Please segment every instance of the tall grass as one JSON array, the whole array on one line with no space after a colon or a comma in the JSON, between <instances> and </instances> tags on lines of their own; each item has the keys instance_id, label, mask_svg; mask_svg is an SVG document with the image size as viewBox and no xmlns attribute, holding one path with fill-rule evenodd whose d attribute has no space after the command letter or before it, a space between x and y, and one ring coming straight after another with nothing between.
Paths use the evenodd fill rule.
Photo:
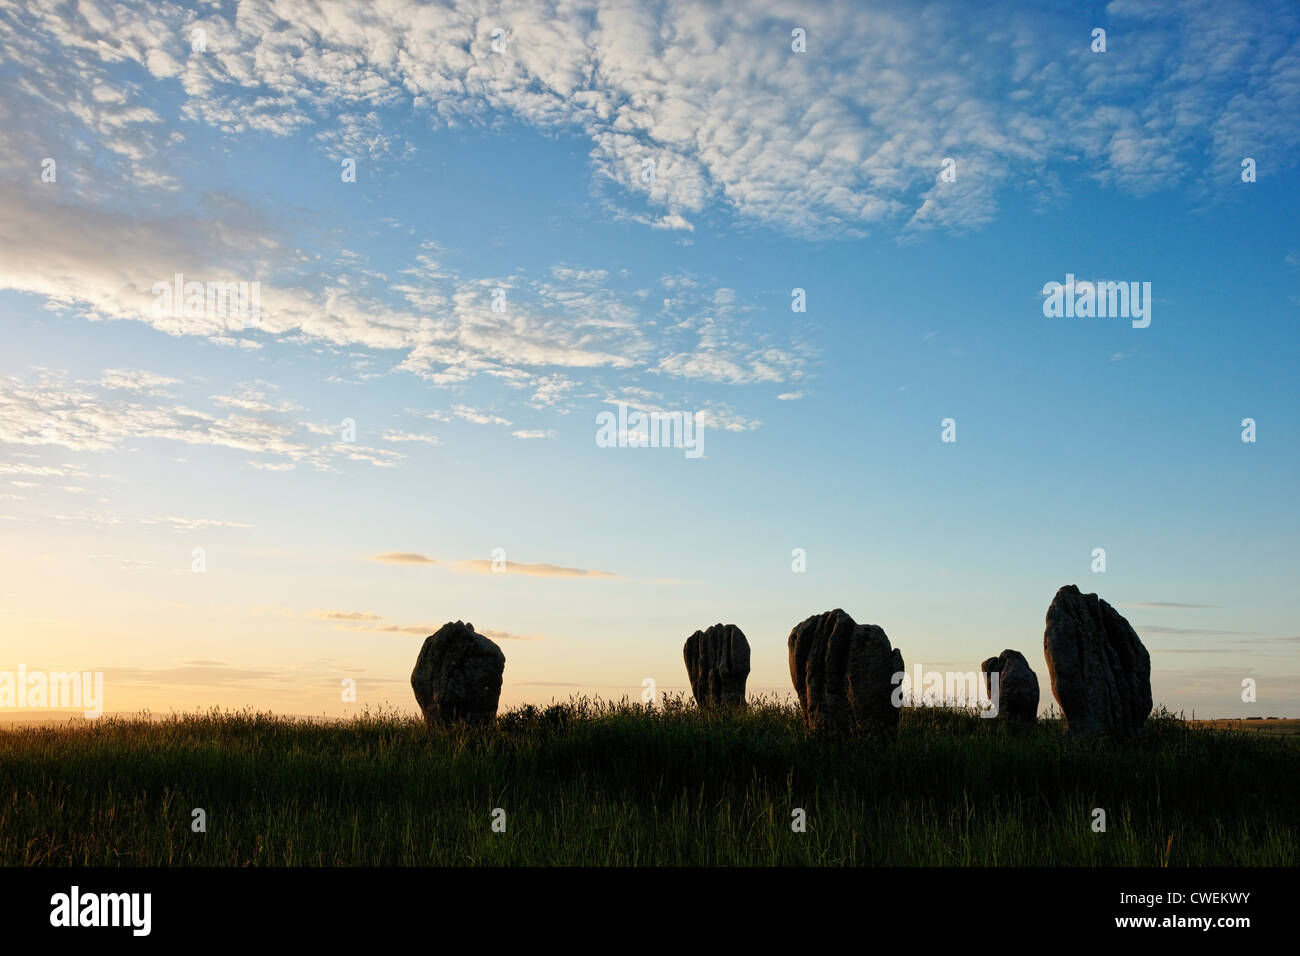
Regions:
<instances>
[{"instance_id":1,"label":"tall grass","mask_svg":"<svg viewBox=\"0 0 1300 956\"><path fill-rule=\"evenodd\" d=\"M1059 720L1042 720L1029 732L1016 734L969 712L935 708L904 708L896 741L826 740L805 735L796 708L760 698L744 712L710 713L671 697L659 707L575 698L565 705L507 711L489 728L447 727L430 734L417 719L381 711L336 723L306 722L252 712L194 714L161 720L103 718L90 724L0 732L0 861L7 865L1172 865L1295 865L1300 862L1300 749L1294 741L1189 727L1165 713L1149 721L1141 737L1128 743L1066 740ZM206 833L191 831L193 808L206 810ZM792 811L806 811L806 832L792 832ZM492 831L494 808L505 809L505 833ZM1106 832L1093 831L1094 808L1106 811Z\"/></svg>"}]
</instances>

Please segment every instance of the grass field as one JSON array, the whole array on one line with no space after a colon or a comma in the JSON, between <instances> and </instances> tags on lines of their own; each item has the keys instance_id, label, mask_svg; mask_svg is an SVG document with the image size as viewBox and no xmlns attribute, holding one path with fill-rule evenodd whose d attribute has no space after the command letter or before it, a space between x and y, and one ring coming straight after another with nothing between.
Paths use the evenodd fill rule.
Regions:
<instances>
[{"instance_id":1,"label":"grass field","mask_svg":"<svg viewBox=\"0 0 1300 956\"><path fill-rule=\"evenodd\" d=\"M1014 735L972 714L934 708L903 710L896 742L828 741L806 736L793 707L762 701L741 714L708 714L672 699L659 708L576 700L564 705L508 711L491 728L448 728L431 736L414 718L374 713L343 723L308 722L252 713L213 713L160 720L104 718L94 723L0 731L0 863L7 865L960 865L1300 865L1300 739L1194 726L1164 715L1149 721L1141 738L1126 744L1065 740L1059 720L1041 720L1030 733ZM193 808L206 810L206 833L191 831ZM792 832L792 811L806 811L806 832ZM1106 810L1106 831L1093 832L1094 808ZM493 832L493 809L505 810L505 832Z\"/></svg>"},{"instance_id":2,"label":"grass field","mask_svg":"<svg viewBox=\"0 0 1300 956\"><path fill-rule=\"evenodd\" d=\"M1265 718L1192 720L1187 722L1191 728L1241 731L1265 734L1290 736L1300 734L1300 720L1294 719Z\"/></svg>"}]
</instances>

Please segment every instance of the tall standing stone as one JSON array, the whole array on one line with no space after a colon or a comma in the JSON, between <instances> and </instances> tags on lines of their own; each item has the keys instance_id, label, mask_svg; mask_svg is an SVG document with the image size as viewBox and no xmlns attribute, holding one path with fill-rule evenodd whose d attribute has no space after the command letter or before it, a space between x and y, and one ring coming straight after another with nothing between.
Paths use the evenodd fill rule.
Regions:
<instances>
[{"instance_id":1,"label":"tall standing stone","mask_svg":"<svg viewBox=\"0 0 1300 956\"><path fill-rule=\"evenodd\" d=\"M702 631L697 631L686 640L683 653L694 698L700 707L727 706L743 706L745 702L745 687L750 668L750 647L744 634L736 625L718 623Z\"/></svg>"},{"instance_id":2,"label":"tall standing stone","mask_svg":"<svg viewBox=\"0 0 1300 956\"><path fill-rule=\"evenodd\" d=\"M981 665L982 678L987 696L991 699L993 694L989 674L998 674L997 693L998 717L1013 725L1020 726L1032 725L1036 721L1040 694L1037 677L1024 656L1016 650L1006 649L999 656L986 659Z\"/></svg>"},{"instance_id":3,"label":"tall standing stone","mask_svg":"<svg viewBox=\"0 0 1300 956\"><path fill-rule=\"evenodd\" d=\"M789 666L793 683L801 705L806 726L835 735L862 733L891 737L896 734L899 711L893 700L895 685L893 675L905 671L901 651L892 647L884 631L876 625L859 625L841 608L808 618L794 627L788 639Z\"/></svg>"},{"instance_id":4,"label":"tall standing stone","mask_svg":"<svg viewBox=\"0 0 1300 956\"><path fill-rule=\"evenodd\" d=\"M1064 713L1068 734L1106 733L1121 737L1136 735L1152 708L1149 653L1125 618L1095 594L1082 595L1077 587L1069 584L1058 591L1047 611L1044 646L1053 694Z\"/></svg>"},{"instance_id":5,"label":"tall standing stone","mask_svg":"<svg viewBox=\"0 0 1300 956\"><path fill-rule=\"evenodd\" d=\"M474 631L472 623L448 622L425 640L411 676L411 684L427 725L456 721L487 724L494 719L499 699L506 657L495 643Z\"/></svg>"}]
</instances>

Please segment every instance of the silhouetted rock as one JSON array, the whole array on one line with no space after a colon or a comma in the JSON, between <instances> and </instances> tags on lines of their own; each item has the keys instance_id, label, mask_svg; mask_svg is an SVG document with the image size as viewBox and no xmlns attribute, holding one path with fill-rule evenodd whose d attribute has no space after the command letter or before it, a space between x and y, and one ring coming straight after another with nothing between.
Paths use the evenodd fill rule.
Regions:
<instances>
[{"instance_id":1,"label":"silhouetted rock","mask_svg":"<svg viewBox=\"0 0 1300 956\"><path fill-rule=\"evenodd\" d=\"M788 639L789 664L792 680L802 708L805 724L811 729L836 734L868 733L889 737L896 733L899 711L892 701L894 688L893 675L905 671L901 651L892 647L884 631L876 625L858 625L844 610L836 609L807 619L793 629Z\"/></svg>"},{"instance_id":2,"label":"silhouetted rock","mask_svg":"<svg viewBox=\"0 0 1300 956\"><path fill-rule=\"evenodd\" d=\"M496 715L506 657L496 644L474 631L472 624L457 621L446 624L425 640L411 676L412 687L427 724L460 720L475 723L490 723Z\"/></svg>"},{"instance_id":3,"label":"silhouetted rock","mask_svg":"<svg viewBox=\"0 0 1300 956\"><path fill-rule=\"evenodd\" d=\"M1118 736L1136 735L1152 708L1149 654L1126 619L1095 594L1082 595L1077 587L1069 584L1058 591L1047 611L1044 647L1053 693L1065 716L1067 731L1072 734L1105 732Z\"/></svg>"},{"instance_id":4,"label":"silhouetted rock","mask_svg":"<svg viewBox=\"0 0 1300 956\"><path fill-rule=\"evenodd\" d=\"M1024 656L1016 650L1006 649L999 656L987 659L980 666L987 697L992 698L989 673L998 673L997 692L998 718L1015 725L1031 725L1036 721L1039 701L1039 686L1037 677Z\"/></svg>"},{"instance_id":5,"label":"silhouetted rock","mask_svg":"<svg viewBox=\"0 0 1300 956\"><path fill-rule=\"evenodd\" d=\"M700 707L715 706L743 706L745 702L745 687L750 668L750 649L746 637L737 626L718 623L691 635L685 642L683 653L694 698Z\"/></svg>"}]
</instances>

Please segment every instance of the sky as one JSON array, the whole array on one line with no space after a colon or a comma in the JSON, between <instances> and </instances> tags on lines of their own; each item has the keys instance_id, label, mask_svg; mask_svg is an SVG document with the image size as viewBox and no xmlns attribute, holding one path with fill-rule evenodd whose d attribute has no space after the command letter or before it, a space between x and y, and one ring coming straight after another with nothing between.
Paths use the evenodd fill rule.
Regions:
<instances>
[{"instance_id":1,"label":"sky","mask_svg":"<svg viewBox=\"0 0 1300 956\"><path fill-rule=\"evenodd\" d=\"M415 711L409 676L423 638L448 621L469 621L507 654L501 707L570 698L688 692L681 645L697 628L736 623L752 645L751 694L790 694L786 639L795 623L834 607L884 629L911 670L969 672L1007 647L1024 652L1052 703L1041 638L1048 603L1068 583L1114 604L1150 649L1155 703L1199 717L1300 716L1297 353L1300 310L1300 10L1285 2L972 3L378 2L113 3L0 0L0 667L103 672L106 712L244 708L336 717L380 707ZM1068 278L1136 283L1146 315L1049 315L1043 290ZM600 442L599 415L680 412L699 426L697 453L677 447ZM187 283L247 283L245 313L160 292L179 273Z\"/></svg>"}]
</instances>

